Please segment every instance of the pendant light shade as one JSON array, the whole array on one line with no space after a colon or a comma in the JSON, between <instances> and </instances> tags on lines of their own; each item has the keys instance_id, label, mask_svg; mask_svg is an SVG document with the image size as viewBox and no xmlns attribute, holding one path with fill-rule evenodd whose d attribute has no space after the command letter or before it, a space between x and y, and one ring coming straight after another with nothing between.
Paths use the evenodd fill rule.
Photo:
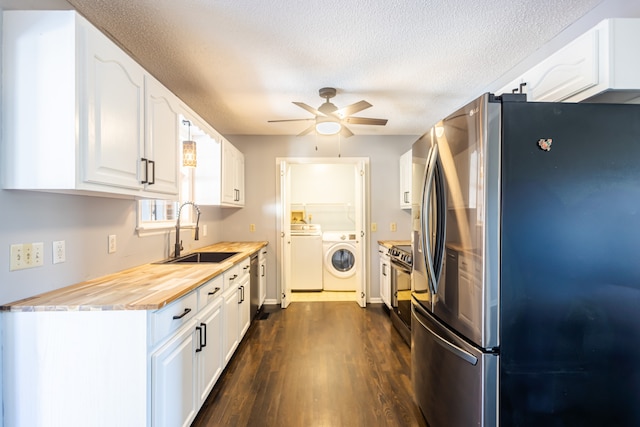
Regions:
<instances>
[{"instance_id":1,"label":"pendant light shade","mask_svg":"<svg viewBox=\"0 0 640 427\"><path fill-rule=\"evenodd\" d=\"M191 123L187 120L182 120L183 124L187 124L189 127L189 140L183 142L183 151L183 166L188 167L197 167L196 142L191 139Z\"/></svg>"},{"instance_id":2,"label":"pendant light shade","mask_svg":"<svg viewBox=\"0 0 640 427\"><path fill-rule=\"evenodd\" d=\"M191 140L183 141L183 166L188 167L196 167L197 165L196 146L196 142Z\"/></svg>"}]
</instances>

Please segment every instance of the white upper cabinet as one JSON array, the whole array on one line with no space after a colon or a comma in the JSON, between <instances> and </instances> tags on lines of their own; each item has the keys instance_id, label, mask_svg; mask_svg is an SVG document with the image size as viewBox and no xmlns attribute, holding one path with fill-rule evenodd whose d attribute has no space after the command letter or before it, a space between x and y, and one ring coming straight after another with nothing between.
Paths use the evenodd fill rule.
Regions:
<instances>
[{"instance_id":1,"label":"white upper cabinet","mask_svg":"<svg viewBox=\"0 0 640 427\"><path fill-rule=\"evenodd\" d=\"M508 93L521 91L527 94L528 101L560 101L577 102L585 100L599 102L638 102L640 98L640 57L637 53L637 42L640 38L640 19L609 19L602 22L495 93Z\"/></svg>"},{"instance_id":2,"label":"white upper cabinet","mask_svg":"<svg viewBox=\"0 0 640 427\"><path fill-rule=\"evenodd\" d=\"M222 204L233 206L244 206L245 199L244 192L244 155L231 144L227 141L223 139L222 150Z\"/></svg>"},{"instance_id":3,"label":"white upper cabinet","mask_svg":"<svg viewBox=\"0 0 640 427\"><path fill-rule=\"evenodd\" d=\"M87 42L86 85L78 84L86 87L87 103L87 141L79 147L86 147L83 182L111 185L139 190L146 174L145 164L140 161L144 156L144 70L108 39L98 31L87 26L88 44Z\"/></svg>"},{"instance_id":4,"label":"white upper cabinet","mask_svg":"<svg viewBox=\"0 0 640 427\"><path fill-rule=\"evenodd\" d=\"M194 178L194 201L199 205L210 205L226 207L243 207L245 202L244 189L244 155L186 106L182 105L183 117L191 122L193 132L190 138L196 142L197 162Z\"/></svg>"},{"instance_id":5,"label":"white upper cabinet","mask_svg":"<svg viewBox=\"0 0 640 427\"><path fill-rule=\"evenodd\" d=\"M400 171L400 209L411 209L412 169L412 150L409 150L400 157L399 169Z\"/></svg>"},{"instance_id":6,"label":"white upper cabinet","mask_svg":"<svg viewBox=\"0 0 640 427\"><path fill-rule=\"evenodd\" d=\"M177 109L176 97L153 77L146 75L145 80L145 110L146 114L145 131L145 161L140 164L146 165L145 177L147 191L171 195L179 192L179 157L178 153L179 129L179 117Z\"/></svg>"},{"instance_id":7,"label":"white upper cabinet","mask_svg":"<svg viewBox=\"0 0 640 427\"><path fill-rule=\"evenodd\" d=\"M178 195L177 152L178 122L175 96L154 79L138 64L104 35L74 11L5 11L3 26L3 88L3 112L3 141L4 188L109 194L120 196L158 197Z\"/></svg>"}]
</instances>

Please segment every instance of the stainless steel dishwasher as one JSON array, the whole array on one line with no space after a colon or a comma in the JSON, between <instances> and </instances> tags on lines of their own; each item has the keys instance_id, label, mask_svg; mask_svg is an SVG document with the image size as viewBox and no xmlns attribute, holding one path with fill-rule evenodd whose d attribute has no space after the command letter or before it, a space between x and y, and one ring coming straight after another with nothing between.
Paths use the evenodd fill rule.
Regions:
<instances>
[{"instance_id":1,"label":"stainless steel dishwasher","mask_svg":"<svg viewBox=\"0 0 640 427\"><path fill-rule=\"evenodd\" d=\"M250 305L251 321L254 320L260 308L259 283L259 260L258 262L259 251L250 256Z\"/></svg>"}]
</instances>

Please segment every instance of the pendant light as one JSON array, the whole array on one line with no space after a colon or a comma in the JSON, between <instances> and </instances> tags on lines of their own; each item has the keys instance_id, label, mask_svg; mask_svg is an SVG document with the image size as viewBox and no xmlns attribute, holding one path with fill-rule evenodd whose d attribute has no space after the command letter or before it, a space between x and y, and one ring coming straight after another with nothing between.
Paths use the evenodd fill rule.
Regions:
<instances>
[{"instance_id":1,"label":"pendant light","mask_svg":"<svg viewBox=\"0 0 640 427\"><path fill-rule=\"evenodd\" d=\"M196 146L196 142L191 139L191 122L187 120L183 120L182 123L189 126L189 140L183 142L183 166L188 167L197 167Z\"/></svg>"}]
</instances>

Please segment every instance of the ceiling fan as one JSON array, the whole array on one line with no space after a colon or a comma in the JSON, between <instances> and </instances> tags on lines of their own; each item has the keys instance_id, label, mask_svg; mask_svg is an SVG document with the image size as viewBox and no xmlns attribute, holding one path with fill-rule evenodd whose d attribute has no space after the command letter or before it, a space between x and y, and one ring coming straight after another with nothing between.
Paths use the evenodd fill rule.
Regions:
<instances>
[{"instance_id":1,"label":"ceiling fan","mask_svg":"<svg viewBox=\"0 0 640 427\"><path fill-rule=\"evenodd\" d=\"M319 95L326 100L318 109L316 109L302 102L294 102L292 103L306 110L314 115L314 118L298 119L269 120L268 123L296 121L315 121L297 136L305 135L315 130L320 135L333 135L338 133L345 138L355 135L344 125L349 124L378 125L383 126L387 124L387 119L383 119L356 117L352 117L351 115L368 108L373 105L363 100L339 109L332 103L328 100L336 96L336 88L326 87L319 90Z\"/></svg>"}]
</instances>

